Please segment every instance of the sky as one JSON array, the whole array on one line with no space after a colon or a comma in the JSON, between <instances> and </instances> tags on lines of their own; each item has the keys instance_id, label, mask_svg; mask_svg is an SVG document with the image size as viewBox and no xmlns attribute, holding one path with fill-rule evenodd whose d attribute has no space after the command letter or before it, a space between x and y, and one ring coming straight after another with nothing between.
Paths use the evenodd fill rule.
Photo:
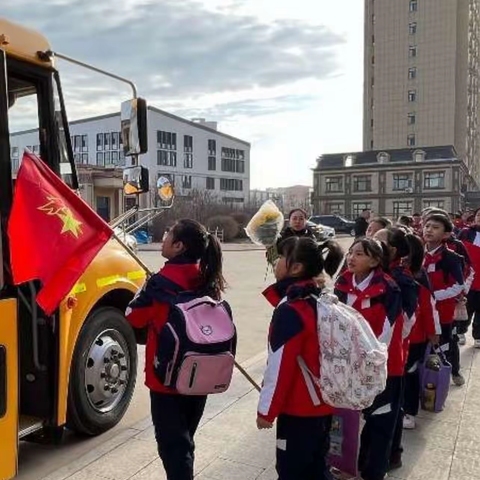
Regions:
<instances>
[{"instance_id":1,"label":"sky","mask_svg":"<svg viewBox=\"0 0 480 480\"><path fill-rule=\"evenodd\" d=\"M40 31L48 37L54 50L103 68L133 80L149 104L187 118L201 117L219 122L219 130L251 142L251 188L279 187L300 184L311 185L316 158L323 153L362 150L363 49L363 0L42 0L2 0L2 16ZM119 103L132 95L127 86L59 61L69 120L119 111Z\"/></svg>"}]
</instances>

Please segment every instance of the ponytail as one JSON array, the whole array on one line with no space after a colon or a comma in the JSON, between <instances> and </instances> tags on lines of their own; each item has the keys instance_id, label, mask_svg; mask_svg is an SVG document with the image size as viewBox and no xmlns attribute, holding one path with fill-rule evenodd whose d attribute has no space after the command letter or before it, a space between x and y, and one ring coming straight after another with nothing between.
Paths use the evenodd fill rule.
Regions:
<instances>
[{"instance_id":1,"label":"ponytail","mask_svg":"<svg viewBox=\"0 0 480 480\"><path fill-rule=\"evenodd\" d=\"M416 235L412 234L407 234L406 239L409 245L410 253L408 258L409 266L411 272L415 276L421 271L423 263L424 257L424 248L422 243L420 239Z\"/></svg>"},{"instance_id":2,"label":"ponytail","mask_svg":"<svg viewBox=\"0 0 480 480\"><path fill-rule=\"evenodd\" d=\"M290 237L279 244L278 249L281 256L285 257L288 267L295 263L300 263L303 267L303 276L308 279L315 278L325 271L329 276L333 276L338 269L343 258L343 250L337 242L330 240L318 245L312 238L302 237Z\"/></svg>"},{"instance_id":3,"label":"ponytail","mask_svg":"<svg viewBox=\"0 0 480 480\"><path fill-rule=\"evenodd\" d=\"M207 291L214 299L219 300L223 291L225 290L226 284L222 271L223 271L223 257L220 243L218 239L215 235L207 234L207 241L208 243L204 254L200 259L200 269L204 286Z\"/></svg>"},{"instance_id":4,"label":"ponytail","mask_svg":"<svg viewBox=\"0 0 480 480\"><path fill-rule=\"evenodd\" d=\"M216 236L209 234L205 227L198 222L190 219L184 219L178 221L172 229L174 242L182 242L185 248L184 256L195 262L200 261L200 270L202 282L202 287L208 295L218 300L225 289L226 283L222 273L223 263L223 257L220 244Z\"/></svg>"},{"instance_id":5,"label":"ponytail","mask_svg":"<svg viewBox=\"0 0 480 480\"><path fill-rule=\"evenodd\" d=\"M340 243L330 240L329 240L319 245L320 253L321 251L322 256L326 254L324 261L324 269L327 274L332 278L338 270L343 260L344 254L343 250L339 244Z\"/></svg>"}]
</instances>

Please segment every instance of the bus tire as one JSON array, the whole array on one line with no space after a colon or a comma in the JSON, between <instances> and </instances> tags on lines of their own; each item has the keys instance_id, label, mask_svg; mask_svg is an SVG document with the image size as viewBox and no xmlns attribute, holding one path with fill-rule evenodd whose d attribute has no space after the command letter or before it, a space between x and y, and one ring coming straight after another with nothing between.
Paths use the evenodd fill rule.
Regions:
<instances>
[{"instance_id":1,"label":"bus tire","mask_svg":"<svg viewBox=\"0 0 480 480\"><path fill-rule=\"evenodd\" d=\"M69 383L67 418L67 426L76 432L90 436L98 435L114 427L123 417L131 401L135 386L137 369L137 347L133 330L120 310L110 307L105 307L94 311L90 314L80 332L72 360Z\"/></svg>"}]
</instances>

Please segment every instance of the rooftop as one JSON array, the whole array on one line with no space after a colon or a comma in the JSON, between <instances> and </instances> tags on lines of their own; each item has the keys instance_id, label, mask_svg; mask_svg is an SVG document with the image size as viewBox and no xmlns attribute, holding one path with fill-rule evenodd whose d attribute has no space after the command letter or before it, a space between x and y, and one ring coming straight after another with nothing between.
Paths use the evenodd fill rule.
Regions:
<instances>
[{"instance_id":1,"label":"rooftop","mask_svg":"<svg viewBox=\"0 0 480 480\"><path fill-rule=\"evenodd\" d=\"M324 168L340 168L347 167L346 162L349 158L352 167L357 166L376 164L381 164L422 161L457 160L457 154L454 146L438 146L434 147L418 147L410 149L377 150L360 152L350 152L321 155L318 159L316 170Z\"/></svg>"}]
</instances>

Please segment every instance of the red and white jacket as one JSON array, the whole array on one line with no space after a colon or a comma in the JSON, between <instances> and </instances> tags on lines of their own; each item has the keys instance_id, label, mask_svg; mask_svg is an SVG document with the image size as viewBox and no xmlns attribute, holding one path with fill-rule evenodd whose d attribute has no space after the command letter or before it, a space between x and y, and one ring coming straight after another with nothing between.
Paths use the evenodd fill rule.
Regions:
<instances>
[{"instance_id":1,"label":"red and white jacket","mask_svg":"<svg viewBox=\"0 0 480 480\"><path fill-rule=\"evenodd\" d=\"M351 306L364 316L370 325L377 338L388 346L388 377L403 376L404 365L405 361L403 347L403 340L402 336L404 320L402 305L402 298L400 289L393 279L380 269L375 270L361 283L357 284L352 273L347 271L340 275L335 285L335 293L342 302Z\"/></svg>"},{"instance_id":2,"label":"red and white jacket","mask_svg":"<svg viewBox=\"0 0 480 480\"><path fill-rule=\"evenodd\" d=\"M436 308L435 301L431 289L427 273L423 268L420 273L415 277L417 282L419 285L419 295L418 304L416 312L416 321L411 332L409 339L411 344L418 344L425 343L432 335L441 335L441 327L438 313Z\"/></svg>"},{"instance_id":3,"label":"red and white jacket","mask_svg":"<svg viewBox=\"0 0 480 480\"><path fill-rule=\"evenodd\" d=\"M432 251L425 254L424 267L428 275L435 301L441 324L449 324L453 323L455 310L457 301L465 292L464 270L465 262L464 258L449 249L444 244Z\"/></svg>"},{"instance_id":4,"label":"red and white jacket","mask_svg":"<svg viewBox=\"0 0 480 480\"><path fill-rule=\"evenodd\" d=\"M307 368L315 377L320 378L320 353L317 329L317 315L316 300L310 296L321 293L313 281L301 281L293 279L287 279L271 286L264 292L264 296L275 308L270 326L269 337L268 360L258 407L258 415L271 423L281 414L303 417L314 417L331 415L334 409L323 402L319 388L303 373L298 360L300 356ZM312 394L320 399L320 405L316 406L313 401L311 389L315 389Z\"/></svg>"},{"instance_id":5,"label":"red and white jacket","mask_svg":"<svg viewBox=\"0 0 480 480\"><path fill-rule=\"evenodd\" d=\"M198 263L184 257L180 256L167 262L161 270L150 278L129 305L126 311L126 316L130 324L137 329L148 328L145 361L145 385L154 392L176 394L176 390L166 387L158 380L154 370L154 360L157 347L157 339L159 333L167 321L172 302L168 302L168 298L183 291L196 291L200 285L200 271Z\"/></svg>"},{"instance_id":6,"label":"red and white jacket","mask_svg":"<svg viewBox=\"0 0 480 480\"><path fill-rule=\"evenodd\" d=\"M461 231L458 238L463 244L467 251L471 261L473 270L480 272L480 227L474 226L475 227L466 228ZM475 291L480 291L480 273L477 275L475 275L473 282L470 288Z\"/></svg>"}]
</instances>

